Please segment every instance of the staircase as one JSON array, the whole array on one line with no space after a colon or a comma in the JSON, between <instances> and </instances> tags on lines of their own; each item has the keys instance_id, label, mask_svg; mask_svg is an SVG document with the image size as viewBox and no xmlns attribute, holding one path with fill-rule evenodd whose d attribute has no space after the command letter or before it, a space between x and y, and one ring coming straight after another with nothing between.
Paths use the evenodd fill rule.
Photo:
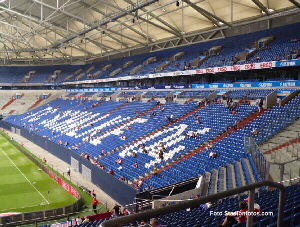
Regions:
<instances>
[{"instance_id":1,"label":"staircase","mask_svg":"<svg viewBox=\"0 0 300 227\"><path fill-rule=\"evenodd\" d=\"M233 189L239 187L251 184L256 182L251 166L249 162L248 158L242 158L241 160L236 162L232 164L228 164L223 167L221 167L217 170L214 169L211 173L205 173L206 177L208 188L204 188L204 196L206 195L210 195L222 192Z\"/></svg>"},{"instance_id":2,"label":"staircase","mask_svg":"<svg viewBox=\"0 0 300 227\"><path fill-rule=\"evenodd\" d=\"M44 100L39 98L33 105L29 107L27 111L28 111L38 106L38 105Z\"/></svg>"},{"instance_id":3,"label":"staircase","mask_svg":"<svg viewBox=\"0 0 300 227\"><path fill-rule=\"evenodd\" d=\"M286 163L284 169L283 180L285 181L291 178L299 177L300 171L300 159L299 161L300 153L300 118L292 123L282 131L277 134L262 145L260 147L261 152L265 155L266 160L271 163L270 168L270 175L272 176L273 180L277 182L281 180L280 177L280 166L272 163Z\"/></svg>"},{"instance_id":4,"label":"staircase","mask_svg":"<svg viewBox=\"0 0 300 227\"><path fill-rule=\"evenodd\" d=\"M14 95L6 104L2 106L1 110L3 110L13 103L15 100L16 102L16 99ZM19 98L20 100L23 96L23 93Z\"/></svg>"},{"instance_id":5,"label":"staircase","mask_svg":"<svg viewBox=\"0 0 300 227\"><path fill-rule=\"evenodd\" d=\"M10 110L8 114L11 114L16 111L14 110Z\"/></svg>"}]
</instances>

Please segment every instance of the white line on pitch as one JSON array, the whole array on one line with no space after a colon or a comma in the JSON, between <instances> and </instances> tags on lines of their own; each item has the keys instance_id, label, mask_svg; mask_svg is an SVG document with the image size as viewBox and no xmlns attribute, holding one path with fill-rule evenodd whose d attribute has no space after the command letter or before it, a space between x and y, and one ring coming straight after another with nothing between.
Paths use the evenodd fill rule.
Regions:
<instances>
[{"instance_id":1,"label":"white line on pitch","mask_svg":"<svg viewBox=\"0 0 300 227\"><path fill-rule=\"evenodd\" d=\"M0 210L0 212L3 212L17 209L30 208L40 206L42 205L31 205L33 206L19 207L15 208L3 209L5 210Z\"/></svg>"},{"instance_id":2,"label":"white line on pitch","mask_svg":"<svg viewBox=\"0 0 300 227\"><path fill-rule=\"evenodd\" d=\"M16 168L24 177L29 183L40 195L47 203L47 204L51 204L49 202L41 193L29 180L24 174L17 166L9 157L3 150L1 147L0 149L3 153L11 162Z\"/></svg>"}]
</instances>

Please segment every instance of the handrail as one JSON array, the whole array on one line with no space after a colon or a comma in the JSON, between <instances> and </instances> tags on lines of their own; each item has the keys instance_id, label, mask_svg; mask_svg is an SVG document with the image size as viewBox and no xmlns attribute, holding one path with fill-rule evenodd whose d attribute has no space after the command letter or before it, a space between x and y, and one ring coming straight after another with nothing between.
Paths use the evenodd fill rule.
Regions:
<instances>
[{"instance_id":1,"label":"handrail","mask_svg":"<svg viewBox=\"0 0 300 227\"><path fill-rule=\"evenodd\" d=\"M247 191L250 191L248 211L250 212L253 211L254 197L254 193L256 188L261 188L259 187L267 186L277 188L280 190L279 199L279 205L277 223L277 227L283 226L284 199L285 195L284 196L285 189L283 185L275 182L267 181L263 181L252 184L226 191L220 193L207 196L192 200L187 201L177 204L171 205L167 207L160 208L152 210L126 216L110 220L104 222L99 226L104 227L120 227L126 224L128 224L136 221L147 220L150 218L159 216L192 207L196 207L202 204L215 201ZM247 217L247 227L252 226L252 216Z\"/></svg>"}]
</instances>

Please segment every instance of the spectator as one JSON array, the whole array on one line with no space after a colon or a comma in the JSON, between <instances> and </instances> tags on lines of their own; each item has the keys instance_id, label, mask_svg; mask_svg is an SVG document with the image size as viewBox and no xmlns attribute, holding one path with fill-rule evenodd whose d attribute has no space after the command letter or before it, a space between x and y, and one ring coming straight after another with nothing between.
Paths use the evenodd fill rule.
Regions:
<instances>
[{"instance_id":1,"label":"spectator","mask_svg":"<svg viewBox=\"0 0 300 227\"><path fill-rule=\"evenodd\" d=\"M255 203L254 202L254 207L253 211L257 213L261 213L261 209L259 204ZM246 199L243 200L248 203L249 199L250 198L246 198ZM255 216L257 216L256 214Z\"/></svg>"},{"instance_id":2,"label":"spectator","mask_svg":"<svg viewBox=\"0 0 300 227\"><path fill-rule=\"evenodd\" d=\"M263 108L263 99L260 99L259 102L258 107L259 105L259 111L260 113Z\"/></svg>"},{"instance_id":3,"label":"spectator","mask_svg":"<svg viewBox=\"0 0 300 227\"><path fill-rule=\"evenodd\" d=\"M150 226L153 227L161 227L163 226L159 225L159 223L157 219L156 218L152 218L150 221Z\"/></svg>"},{"instance_id":4,"label":"spectator","mask_svg":"<svg viewBox=\"0 0 300 227\"><path fill-rule=\"evenodd\" d=\"M96 194L94 190L92 190L91 195L93 198L96 198Z\"/></svg>"},{"instance_id":5,"label":"spectator","mask_svg":"<svg viewBox=\"0 0 300 227\"><path fill-rule=\"evenodd\" d=\"M82 223L86 223L89 222L89 218L87 217L83 219L85 220L82 221Z\"/></svg>"},{"instance_id":6,"label":"spectator","mask_svg":"<svg viewBox=\"0 0 300 227\"><path fill-rule=\"evenodd\" d=\"M161 149L158 153L158 155L159 159L163 160L164 158L164 153Z\"/></svg>"},{"instance_id":7,"label":"spectator","mask_svg":"<svg viewBox=\"0 0 300 227\"><path fill-rule=\"evenodd\" d=\"M172 113L169 118L170 118L170 122L174 121L173 120L173 116L174 117Z\"/></svg>"},{"instance_id":8,"label":"spectator","mask_svg":"<svg viewBox=\"0 0 300 227\"><path fill-rule=\"evenodd\" d=\"M138 168L138 163L136 161L132 166L136 168Z\"/></svg>"},{"instance_id":9,"label":"spectator","mask_svg":"<svg viewBox=\"0 0 300 227\"><path fill-rule=\"evenodd\" d=\"M144 191L150 190L150 186L148 185L147 185L144 190L146 190Z\"/></svg>"},{"instance_id":10,"label":"spectator","mask_svg":"<svg viewBox=\"0 0 300 227\"><path fill-rule=\"evenodd\" d=\"M92 207L95 214L97 213L97 210L98 200L94 197L92 201Z\"/></svg>"},{"instance_id":11,"label":"spectator","mask_svg":"<svg viewBox=\"0 0 300 227\"><path fill-rule=\"evenodd\" d=\"M137 186L138 186L139 189L141 187L143 183L143 179L140 179L138 182Z\"/></svg>"},{"instance_id":12,"label":"spectator","mask_svg":"<svg viewBox=\"0 0 300 227\"><path fill-rule=\"evenodd\" d=\"M111 175L114 175L114 173L112 169L110 169L107 173Z\"/></svg>"},{"instance_id":13,"label":"spectator","mask_svg":"<svg viewBox=\"0 0 300 227\"><path fill-rule=\"evenodd\" d=\"M156 175L158 174L158 170L157 167L154 167L153 170L153 174Z\"/></svg>"},{"instance_id":14,"label":"spectator","mask_svg":"<svg viewBox=\"0 0 300 227\"><path fill-rule=\"evenodd\" d=\"M281 106L281 100L278 96L277 101L277 106Z\"/></svg>"},{"instance_id":15,"label":"spectator","mask_svg":"<svg viewBox=\"0 0 300 227\"><path fill-rule=\"evenodd\" d=\"M144 221L141 221L141 222L138 227L152 227Z\"/></svg>"},{"instance_id":16,"label":"spectator","mask_svg":"<svg viewBox=\"0 0 300 227\"><path fill-rule=\"evenodd\" d=\"M101 169L105 169L105 166L98 162L97 166Z\"/></svg>"},{"instance_id":17,"label":"spectator","mask_svg":"<svg viewBox=\"0 0 300 227\"><path fill-rule=\"evenodd\" d=\"M217 156L217 153L214 151L210 151L209 156L210 158L214 158L214 160Z\"/></svg>"},{"instance_id":18,"label":"spectator","mask_svg":"<svg viewBox=\"0 0 300 227\"><path fill-rule=\"evenodd\" d=\"M120 136L120 139L125 140L127 139L127 137L123 135L124 136Z\"/></svg>"},{"instance_id":19,"label":"spectator","mask_svg":"<svg viewBox=\"0 0 300 227\"><path fill-rule=\"evenodd\" d=\"M159 145L159 151L165 152L166 150L165 146L164 146L163 142L160 142Z\"/></svg>"},{"instance_id":20,"label":"spectator","mask_svg":"<svg viewBox=\"0 0 300 227\"><path fill-rule=\"evenodd\" d=\"M76 225L80 225L82 223L82 219L78 216L75 220L76 221Z\"/></svg>"},{"instance_id":21,"label":"spectator","mask_svg":"<svg viewBox=\"0 0 300 227\"><path fill-rule=\"evenodd\" d=\"M90 156L87 154L85 154L84 158L88 160L90 160Z\"/></svg>"},{"instance_id":22,"label":"spectator","mask_svg":"<svg viewBox=\"0 0 300 227\"><path fill-rule=\"evenodd\" d=\"M70 168L68 166L67 171L67 175L70 176Z\"/></svg>"},{"instance_id":23,"label":"spectator","mask_svg":"<svg viewBox=\"0 0 300 227\"><path fill-rule=\"evenodd\" d=\"M119 158L114 162L120 165L122 165L122 159Z\"/></svg>"},{"instance_id":24,"label":"spectator","mask_svg":"<svg viewBox=\"0 0 300 227\"><path fill-rule=\"evenodd\" d=\"M251 132L251 135L258 135L258 131L257 128L253 128Z\"/></svg>"},{"instance_id":25,"label":"spectator","mask_svg":"<svg viewBox=\"0 0 300 227\"><path fill-rule=\"evenodd\" d=\"M245 213L247 210L247 203L244 201L243 201L239 203L239 206L240 210L235 212L229 213L227 215L221 226L231 226L235 224L245 222L247 218L245 214Z\"/></svg>"},{"instance_id":26,"label":"spectator","mask_svg":"<svg viewBox=\"0 0 300 227\"><path fill-rule=\"evenodd\" d=\"M121 207L116 203L115 205L110 212L113 213L114 213L115 216L120 216L120 209Z\"/></svg>"},{"instance_id":27,"label":"spectator","mask_svg":"<svg viewBox=\"0 0 300 227\"><path fill-rule=\"evenodd\" d=\"M209 209L212 205L212 203L210 202L206 202L208 203L202 204L198 207L202 210L206 210ZM199 196L198 194L197 196Z\"/></svg>"},{"instance_id":28,"label":"spectator","mask_svg":"<svg viewBox=\"0 0 300 227\"><path fill-rule=\"evenodd\" d=\"M106 151L102 150L100 155L103 156L105 156L105 152Z\"/></svg>"},{"instance_id":29,"label":"spectator","mask_svg":"<svg viewBox=\"0 0 300 227\"><path fill-rule=\"evenodd\" d=\"M233 126L234 129L236 130L238 127L238 122L239 121L235 120Z\"/></svg>"},{"instance_id":30,"label":"spectator","mask_svg":"<svg viewBox=\"0 0 300 227\"><path fill-rule=\"evenodd\" d=\"M121 213L123 215L129 215L129 212L125 207Z\"/></svg>"},{"instance_id":31,"label":"spectator","mask_svg":"<svg viewBox=\"0 0 300 227\"><path fill-rule=\"evenodd\" d=\"M148 152L146 148L144 146L142 149L142 153L147 154Z\"/></svg>"}]
</instances>

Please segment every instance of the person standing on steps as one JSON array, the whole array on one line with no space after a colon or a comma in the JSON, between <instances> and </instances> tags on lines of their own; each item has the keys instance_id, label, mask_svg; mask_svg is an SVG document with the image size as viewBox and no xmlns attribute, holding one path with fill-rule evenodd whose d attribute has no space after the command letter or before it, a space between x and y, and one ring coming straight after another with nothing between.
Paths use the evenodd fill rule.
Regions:
<instances>
[{"instance_id":1,"label":"person standing on steps","mask_svg":"<svg viewBox=\"0 0 300 227\"><path fill-rule=\"evenodd\" d=\"M70 171L71 173L69 166L67 169L67 174L70 178Z\"/></svg>"},{"instance_id":2,"label":"person standing on steps","mask_svg":"<svg viewBox=\"0 0 300 227\"><path fill-rule=\"evenodd\" d=\"M97 197L93 197L92 203L92 207L95 214L97 213L97 209L98 201L96 198Z\"/></svg>"}]
</instances>

